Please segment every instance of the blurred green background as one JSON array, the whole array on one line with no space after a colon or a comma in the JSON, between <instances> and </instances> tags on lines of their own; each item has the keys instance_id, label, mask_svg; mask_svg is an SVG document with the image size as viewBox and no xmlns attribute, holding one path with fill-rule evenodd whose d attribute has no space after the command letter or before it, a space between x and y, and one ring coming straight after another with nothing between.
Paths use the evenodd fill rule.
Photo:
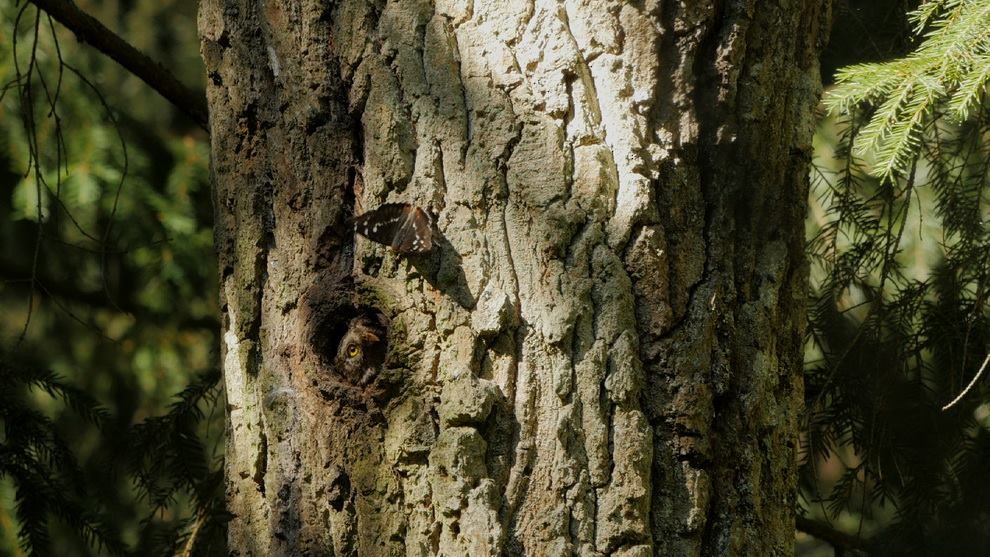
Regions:
<instances>
[{"instance_id":1,"label":"blurred green background","mask_svg":"<svg viewBox=\"0 0 990 557\"><path fill-rule=\"evenodd\" d=\"M86 393L107 411L98 427L39 385L9 385L47 418L73 451L86 486L78 493L70 494L120 534L121 541L139 554L169 545L176 531L193 519L191 489L170 490L168 471L154 470L141 457L161 458L151 453L196 432L199 444L184 449L201 456L196 464L217 471L222 456L223 408L210 402L215 399L218 325L217 277L212 247L208 136L143 83L28 4L0 1L0 84L25 84L15 80L31 72L31 88L5 87L0 109L0 356L19 369L49 369ZM77 5L166 66L191 88L203 90L196 29L196 2L182 0L78 2ZM9 472L0 484L0 554L19 555L16 495ZM203 419L185 424L179 434L174 423L163 424L179 393L205 376L212 386L202 400L195 400ZM54 555L87 555L95 552L83 530L65 524L59 519L49 520ZM5 414L4 430L15 430L21 426ZM136 443L147 442L148 455L135 455ZM171 426L145 439L149 428ZM30 133L25 129L26 118L34 122Z\"/></svg>"}]
</instances>

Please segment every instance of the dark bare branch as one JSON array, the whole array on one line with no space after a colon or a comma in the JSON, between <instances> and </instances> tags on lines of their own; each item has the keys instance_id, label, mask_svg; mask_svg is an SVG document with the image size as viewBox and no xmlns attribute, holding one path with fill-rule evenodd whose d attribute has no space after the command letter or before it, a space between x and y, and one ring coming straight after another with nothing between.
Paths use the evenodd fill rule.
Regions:
<instances>
[{"instance_id":1,"label":"dark bare branch","mask_svg":"<svg viewBox=\"0 0 990 557\"><path fill-rule=\"evenodd\" d=\"M96 19L82 11L70 0L29 0L35 5L49 14L60 23L75 33L78 39L82 42L90 44L142 80L189 117L205 130L209 132L208 111L205 96L190 89L176 79L164 66L145 55L101 24Z\"/></svg>"}]
</instances>

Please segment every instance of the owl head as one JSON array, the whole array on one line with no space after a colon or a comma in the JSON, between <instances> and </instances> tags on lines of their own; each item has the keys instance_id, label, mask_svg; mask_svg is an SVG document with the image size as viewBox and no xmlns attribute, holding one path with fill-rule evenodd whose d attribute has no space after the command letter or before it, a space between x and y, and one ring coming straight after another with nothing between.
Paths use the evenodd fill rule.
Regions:
<instances>
[{"instance_id":1,"label":"owl head","mask_svg":"<svg viewBox=\"0 0 990 557\"><path fill-rule=\"evenodd\" d=\"M346 331L340 341L334 361L335 370L350 383L361 386L370 384L380 372L385 359L387 348L385 328L380 321L368 316L359 316L350 320Z\"/></svg>"}]
</instances>

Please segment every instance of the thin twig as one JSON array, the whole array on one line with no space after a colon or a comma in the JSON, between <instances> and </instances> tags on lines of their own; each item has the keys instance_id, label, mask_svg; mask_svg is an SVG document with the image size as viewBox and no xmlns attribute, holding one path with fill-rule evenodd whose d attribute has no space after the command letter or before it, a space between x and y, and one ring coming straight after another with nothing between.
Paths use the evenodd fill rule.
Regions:
<instances>
[{"instance_id":1,"label":"thin twig","mask_svg":"<svg viewBox=\"0 0 990 557\"><path fill-rule=\"evenodd\" d=\"M201 511L198 515L190 531L189 535L183 548L174 555L177 557L190 557L193 553L201 528L208 518L207 512Z\"/></svg>"},{"instance_id":2,"label":"thin twig","mask_svg":"<svg viewBox=\"0 0 990 557\"><path fill-rule=\"evenodd\" d=\"M980 368L963 391L950 402L941 408L945 411L951 408L964 398L975 385L990 362L990 353L988 353Z\"/></svg>"},{"instance_id":3,"label":"thin twig","mask_svg":"<svg viewBox=\"0 0 990 557\"><path fill-rule=\"evenodd\" d=\"M104 109L115 130L121 146L123 159L120 179L116 188L111 211L107 219L107 223L101 243L101 272L105 294L112 305L117 306L112 298L107 277L108 259L107 246L110 240L111 231L118 207L120 196L128 174L129 160L126 142L111 108L99 89L83 75L83 73L69 64L63 63L62 66L74 74L94 92Z\"/></svg>"},{"instance_id":4,"label":"thin twig","mask_svg":"<svg viewBox=\"0 0 990 557\"><path fill-rule=\"evenodd\" d=\"M160 323L160 316L127 297L112 305L103 292L88 290L82 287L76 282L59 279L41 274L31 277L29 268L19 266L16 262L0 258L0 285L16 289L33 289L35 297L43 296L47 298L63 300L55 303L65 311L65 304L87 305L94 310L107 310L132 316L140 322L151 324ZM200 317L188 316L179 318L175 326L182 330L203 330L213 332L220 331L220 322L212 316Z\"/></svg>"}]
</instances>

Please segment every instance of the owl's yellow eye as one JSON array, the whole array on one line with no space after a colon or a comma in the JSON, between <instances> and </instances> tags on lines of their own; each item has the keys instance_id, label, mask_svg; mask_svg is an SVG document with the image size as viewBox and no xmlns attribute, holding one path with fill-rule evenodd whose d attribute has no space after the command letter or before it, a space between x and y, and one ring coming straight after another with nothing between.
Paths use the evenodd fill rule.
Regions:
<instances>
[{"instance_id":1,"label":"owl's yellow eye","mask_svg":"<svg viewBox=\"0 0 990 557\"><path fill-rule=\"evenodd\" d=\"M347 357L352 358L357 357L361 351L360 346L352 343L348 345L347 350Z\"/></svg>"}]
</instances>

